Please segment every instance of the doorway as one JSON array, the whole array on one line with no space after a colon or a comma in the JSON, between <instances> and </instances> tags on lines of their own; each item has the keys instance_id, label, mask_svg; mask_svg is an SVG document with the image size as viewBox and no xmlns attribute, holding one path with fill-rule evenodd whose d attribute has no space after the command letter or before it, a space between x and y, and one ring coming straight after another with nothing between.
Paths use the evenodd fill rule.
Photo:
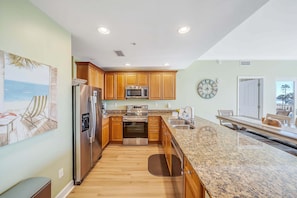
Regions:
<instances>
[{"instance_id":1,"label":"doorway","mask_svg":"<svg viewBox=\"0 0 297 198\"><path fill-rule=\"evenodd\" d=\"M263 112L263 77L238 77L238 110L237 114L241 116L243 116L257 119L261 119Z\"/></svg>"}]
</instances>

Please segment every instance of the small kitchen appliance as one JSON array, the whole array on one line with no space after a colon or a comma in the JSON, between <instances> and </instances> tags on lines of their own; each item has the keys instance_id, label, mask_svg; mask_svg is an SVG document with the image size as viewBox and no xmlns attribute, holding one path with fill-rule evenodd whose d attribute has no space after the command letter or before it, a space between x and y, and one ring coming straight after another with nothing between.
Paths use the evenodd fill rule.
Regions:
<instances>
[{"instance_id":1,"label":"small kitchen appliance","mask_svg":"<svg viewBox=\"0 0 297 198\"><path fill-rule=\"evenodd\" d=\"M128 99L148 99L149 97L149 88L146 86L129 86L125 87L125 98Z\"/></svg>"}]
</instances>

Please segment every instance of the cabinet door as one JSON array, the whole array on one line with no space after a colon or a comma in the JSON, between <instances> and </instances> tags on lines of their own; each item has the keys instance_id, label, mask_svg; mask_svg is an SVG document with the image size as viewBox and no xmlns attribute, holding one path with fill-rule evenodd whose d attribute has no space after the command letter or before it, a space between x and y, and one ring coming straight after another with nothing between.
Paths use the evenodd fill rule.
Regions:
<instances>
[{"instance_id":1,"label":"cabinet door","mask_svg":"<svg viewBox=\"0 0 297 198\"><path fill-rule=\"evenodd\" d=\"M166 100L171 100L176 99L176 73L174 72L164 72L162 77L163 85L163 99Z\"/></svg>"},{"instance_id":2,"label":"cabinet door","mask_svg":"<svg viewBox=\"0 0 297 198\"><path fill-rule=\"evenodd\" d=\"M104 71L95 65L89 62L76 62L76 77L78 78L87 80L87 84L91 86L97 87L102 89L103 91L104 85Z\"/></svg>"},{"instance_id":3,"label":"cabinet door","mask_svg":"<svg viewBox=\"0 0 297 198\"><path fill-rule=\"evenodd\" d=\"M172 174L172 153L171 148L172 150L171 145L171 136L170 132L166 126L165 144L165 156L167 163L168 168L170 173L171 176Z\"/></svg>"},{"instance_id":4,"label":"cabinet door","mask_svg":"<svg viewBox=\"0 0 297 198\"><path fill-rule=\"evenodd\" d=\"M138 85L141 86L148 86L148 75L149 77L148 72L139 72L137 73L137 77Z\"/></svg>"},{"instance_id":5,"label":"cabinet door","mask_svg":"<svg viewBox=\"0 0 297 198\"><path fill-rule=\"evenodd\" d=\"M123 130L122 117L116 116L111 118L112 121L111 126L111 141L122 142L123 140Z\"/></svg>"},{"instance_id":6,"label":"cabinet door","mask_svg":"<svg viewBox=\"0 0 297 198\"><path fill-rule=\"evenodd\" d=\"M100 88L99 85L99 73L96 68L95 68L91 66L89 66L89 85L91 86Z\"/></svg>"},{"instance_id":7,"label":"cabinet door","mask_svg":"<svg viewBox=\"0 0 297 198\"><path fill-rule=\"evenodd\" d=\"M89 78L88 74L89 76L88 63L86 62L76 62L76 77L80 79L84 79L88 81L87 83L88 85L89 81L88 78Z\"/></svg>"},{"instance_id":8,"label":"cabinet door","mask_svg":"<svg viewBox=\"0 0 297 198\"><path fill-rule=\"evenodd\" d=\"M133 85L138 85L137 78L137 74L135 73L126 73L126 86Z\"/></svg>"},{"instance_id":9,"label":"cabinet door","mask_svg":"<svg viewBox=\"0 0 297 198\"><path fill-rule=\"evenodd\" d=\"M124 100L125 98L125 73L117 73L117 100Z\"/></svg>"},{"instance_id":10,"label":"cabinet door","mask_svg":"<svg viewBox=\"0 0 297 198\"><path fill-rule=\"evenodd\" d=\"M185 156L184 158L184 164L185 182L185 198L203 198L204 196L204 189L199 180L198 176L193 168Z\"/></svg>"},{"instance_id":11,"label":"cabinet door","mask_svg":"<svg viewBox=\"0 0 297 198\"><path fill-rule=\"evenodd\" d=\"M151 141L159 141L160 139L160 116L149 116L148 119L148 140Z\"/></svg>"},{"instance_id":12,"label":"cabinet door","mask_svg":"<svg viewBox=\"0 0 297 198\"><path fill-rule=\"evenodd\" d=\"M162 73L160 72L151 72L149 75L149 99L154 100L161 100L162 98Z\"/></svg>"},{"instance_id":13,"label":"cabinet door","mask_svg":"<svg viewBox=\"0 0 297 198\"><path fill-rule=\"evenodd\" d=\"M103 149L108 145L109 141L109 118L103 118L102 121L102 147Z\"/></svg>"},{"instance_id":14,"label":"cabinet door","mask_svg":"<svg viewBox=\"0 0 297 198\"><path fill-rule=\"evenodd\" d=\"M98 75L99 81L99 89L100 87L102 89L102 93L101 98L103 101L104 97L104 92L105 94L104 89L105 89L104 82L104 71L100 70L99 71Z\"/></svg>"},{"instance_id":15,"label":"cabinet door","mask_svg":"<svg viewBox=\"0 0 297 198\"><path fill-rule=\"evenodd\" d=\"M166 144L165 146L166 136L166 129L167 129L165 124L163 120L161 122L161 137L162 145L165 152L165 148Z\"/></svg>"},{"instance_id":16,"label":"cabinet door","mask_svg":"<svg viewBox=\"0 0 297 198\"><path fill-rule=\"evenodd\" d=\"M115 93L115 83L114 85L115 78L115 74L113 73L106 73L105 76L105 99L108 100L112 100L116 98Z\"/></svg>"},{"instance_id":17,"label":"cabinet door","mask_svg":"<svg viewBox=\"0 0 297 198\"><path fill-rule=\"evenodd\" d=\"M171 134L164 122L162 119L161 123L162 137L162 144L164 151L165 156L167 165L171 176L172 172L172 162L171 139Z\"/></svg>"}]
</instances>

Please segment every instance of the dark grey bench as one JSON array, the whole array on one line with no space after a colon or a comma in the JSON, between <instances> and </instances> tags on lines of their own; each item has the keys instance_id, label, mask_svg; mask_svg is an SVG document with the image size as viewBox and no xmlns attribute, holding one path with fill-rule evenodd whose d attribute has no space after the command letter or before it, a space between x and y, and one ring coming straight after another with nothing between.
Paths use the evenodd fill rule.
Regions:
<instances>
[{"instance_id":1,"label":"dark grey bench","mask_svg":"<svg viewBox=\"0 0 297 198\"><path fill-rule=\"evenodd\" d=\"M4 192L0 195L0 198L47 198L51 198L51 181L49 178L43 177L32 177L34 178L29 178L21 181Z\"/></svg>"}]
</instances>

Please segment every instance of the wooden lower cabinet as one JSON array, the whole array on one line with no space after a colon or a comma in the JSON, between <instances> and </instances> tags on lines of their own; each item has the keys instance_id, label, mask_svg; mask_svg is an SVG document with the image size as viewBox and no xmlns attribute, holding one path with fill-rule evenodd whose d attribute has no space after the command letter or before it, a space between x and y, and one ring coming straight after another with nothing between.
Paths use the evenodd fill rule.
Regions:
<instances>
[{"instance_id":1,"label":"wooden lower cabinet","mask_svg":"<svg viewBox=\"0 0 297 198\"><path fill-rule=\"evenodd\" d=\"M112 116L110 119L111 123L110 128L111 129L110 136L110 140L113 142L119 142L119 143L123 141L123 127L122 116Z\"/></svg>"},{"instance_id":2,"label":"wooden lower cabinet","mask_svg":"<svg viewBox=\"0 0 297 198\"><path fill-rule=\"evenodd\" d=\"M110 136L109 131L109 118L103 118L102 121L102 149L103 149L108 145Z\"/></svg>"},{"instance_id":3,"label":"wooden lower cabinet","mask_svg":"<svg viewBox=\"0 0 297 198\"><path fill-rule=\"evenodd\" d=\"M149 116L148 119L148 141L151 142L159 142L160 140L160 123L161 117L159 116Z\"/></svg>"},{"instance_id":4,"label":"wooden lower cabinet","mask_svg":"<svg viewBox=\"0 0 297 198\"><path fill-rule=\"evenodd\" d=\"M205 196L205 192L203 187L201 184L197 174L196 173L194 169L191 165L186 157L184 157L184 167L185 185L185 198L204 198Z\"/></svg>"},{"instance_id":5,"label":"wooden lower cabinet","mask_svg":"<svg viewBox=\"0 0 297 198\"><path fill-rule=\"evenodd\" d=\"M162 123L162 143L164 151L167 164L167 165L171 176L172 172L172 156L171 139L171 134L169 130L163 120Z\"/></svg>"}]
</instances>

